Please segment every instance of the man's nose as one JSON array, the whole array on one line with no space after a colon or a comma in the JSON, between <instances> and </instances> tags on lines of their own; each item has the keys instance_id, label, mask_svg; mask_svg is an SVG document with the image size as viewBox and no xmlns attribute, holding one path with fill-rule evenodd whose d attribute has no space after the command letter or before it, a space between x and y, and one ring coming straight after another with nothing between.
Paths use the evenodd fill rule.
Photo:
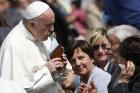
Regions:
<instances>
[{"instance_id":1,"label":"man's nose","mask_svg":"<svg viewBox=\"0 0 140 93\"><path fill-rule=\"evenodd\" d=\"M54 26L52 25L50 29L50 32L54 32Z\"/></svg>"}]
</instances>

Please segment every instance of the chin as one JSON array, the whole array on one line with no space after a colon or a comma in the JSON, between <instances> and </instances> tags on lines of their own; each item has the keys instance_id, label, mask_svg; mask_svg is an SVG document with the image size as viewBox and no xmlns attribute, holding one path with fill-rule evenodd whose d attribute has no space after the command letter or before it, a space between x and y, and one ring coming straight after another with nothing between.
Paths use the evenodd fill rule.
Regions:
<instances>
[{"instance_id":1,"label":"chin","mask_svg":"<svg viewBox=\"0 0 140 93\"><path fill-rule=\"evenodd\" d=\"M100 62L104 62L107 61L107 58L100 58L99 60Z\"/></svg>"},{"instance_id":2,"label":"chin","mask_svg":"<svg viewBox=\"0 0 140 93\"><path fill-rule=\"evenodd\" d=\"M100 59L98 60L107 60L107 56L102 56L98 58Z\"/></svg>"},{"instance_id":3,"label":"chin","mask_svg":"<svg viewBox=\"0 0 140 93\"><path fill-rule=\"evenodd\" d=\"M79 72L79 75L84 76L87 74L86 71L83 71Z\"/></svg>"},{"instance_id":4,"label":"chin","mask_svg":"<svg viewBox=\"0 0 140 93\"><path fill-rule=\"evenodd\" d=\"M41 41L45 41L49 38L47 37L45 37L41 39Z\"/></svg>"}]
</instances>

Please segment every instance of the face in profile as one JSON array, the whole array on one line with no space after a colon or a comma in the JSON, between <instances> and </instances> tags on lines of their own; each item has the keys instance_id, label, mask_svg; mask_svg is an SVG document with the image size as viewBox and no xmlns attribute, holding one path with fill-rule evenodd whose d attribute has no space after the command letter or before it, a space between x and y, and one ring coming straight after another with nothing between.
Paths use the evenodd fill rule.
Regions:
<instances>
[{"instance_id":1,"label":"face in profile","mask_svg":"<svg viewBox=\"0 0 140 93\"><path fill-rule=\"evenodd\" d=\"M109 37L108 35L108 39L111 45L112 50L114 58L116 55L118 55L117 52L118 54L118 50L120 43L119 39L117 39L114 35L110 35Z\"/></svg>"},{"instance_id":2,"label":"face in profile","mask_svg":"<svg viewBox=\"0 0 140 93\"><path fill-rule=\"evenodd\" d=\"M40 41L43 41L48 39L48 36L50 36L54 30L54 26L53 25L55 21L55 16L52 10L50 9L49 9L44 13L42 14L33 27L34 27L33 30L34 28L33 35L35 38L36 39Z\"/></svg>"},{"instance_id":3,"label":"face in profile","mask_svg":"<svg viewBox=\"0 0 140 93\"><path fill-rule=\"evenodd\" d=\"M84 52L79 48L76 48L74 51L74 53L72 59L72 65L75 73L80 75L81 76L89 76L92 70L94 60L89 57L89 55Z\"/></svg>"},{"instance_id":4,"label":"face in profile","mask_svg":"<svg viewBox=\"0 0 140 93\"><path fill-rule=\"evenodd\" d=\"M108 52L109 48L108 50L109 47L106 47L110 44L109 43L107 39L104 39L104 40L96 42L94 46L93 47L95 51L94 52L94 57L96 62L107 62L108 60Z\"/></svg>"}]
</instances>

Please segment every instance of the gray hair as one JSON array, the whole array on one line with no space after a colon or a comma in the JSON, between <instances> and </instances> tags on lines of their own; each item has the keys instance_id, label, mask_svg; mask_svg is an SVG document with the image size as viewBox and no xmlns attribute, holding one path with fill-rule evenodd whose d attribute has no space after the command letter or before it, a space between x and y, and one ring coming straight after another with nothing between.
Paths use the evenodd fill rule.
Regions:
<instances>
[{"instance_id":1,"label":"gray hair","mask_svg":"<svg viewBox=\"0 0 140 93\"><path fill-rule=\"evenodd\" d=\"M38 16L37 18L31 19L29 20L24 18L23 20L23 24L26 25L28 24L26 23L33 21L31 22L37 23L41 20L40 19Z\"/></svg>"},{"instance_id":2,"label":"gray hair","mask_svg":"<svg viewBox=\"0 0 140 93\"><path fill-rule=\"evenodd\" d=\"M140 35L140 34L139 30L132 26L128 25L119 25L121 26L116 26L107 31L107 36L114 35L118 40L119 38L120 43L121 42L128 37L135 35Z\"/></svg>"}]
</instances>

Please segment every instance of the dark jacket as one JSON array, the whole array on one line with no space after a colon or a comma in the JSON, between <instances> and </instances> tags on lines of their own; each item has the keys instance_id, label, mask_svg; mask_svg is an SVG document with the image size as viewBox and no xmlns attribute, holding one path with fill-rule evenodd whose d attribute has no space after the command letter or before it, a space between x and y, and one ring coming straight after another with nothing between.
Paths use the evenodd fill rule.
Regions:
<instances>
[{"instance_id":1,"label":"dark jacket","mask_svg":"<svg viewBox=\"0 0 140 93\"><path fill-rule=\"evenodd\" d=\"M6 10L4 13L5 19L7 24L10 28L11 29L15 27L20 21L21 20L24 18L22 16L17 9L13 8L10 9Z\"/></svg>"},{"instance_id":2,"label":"dark jacket","mask_svg":"<svg viewBox=\"0 0 140 93\"><path fill-rule=\"evenodd\" d=\"M119 65L114 63L115 62L110 62L109 66L108 67L107 72L111 74L111 75L119 71L117 70L121 70L120 69Z\"/></svg>"},{"instance_id":3,"label":"dark jacket","mask_svg":"<svg viewBox=\"0 0 140 93\"><path fill-rule=\"evenodd\" d=\"M113 88L111 89L112 90L108 92L111 93L140 93L140 70L136 70L134 74L131 78L128 84L126 83L121 83L117 85Z\"/></svg>"},{"instance_id":4,"label":"dark jacket","mask_svg":"<svg viewBox=\"0 0 140 93\"><path fill-rule=\"evenodd\" d=\"M8 34L10 32L10 28L8 27L0 27L0 48L5 38Z\"/></svg>"}]
</instances>

